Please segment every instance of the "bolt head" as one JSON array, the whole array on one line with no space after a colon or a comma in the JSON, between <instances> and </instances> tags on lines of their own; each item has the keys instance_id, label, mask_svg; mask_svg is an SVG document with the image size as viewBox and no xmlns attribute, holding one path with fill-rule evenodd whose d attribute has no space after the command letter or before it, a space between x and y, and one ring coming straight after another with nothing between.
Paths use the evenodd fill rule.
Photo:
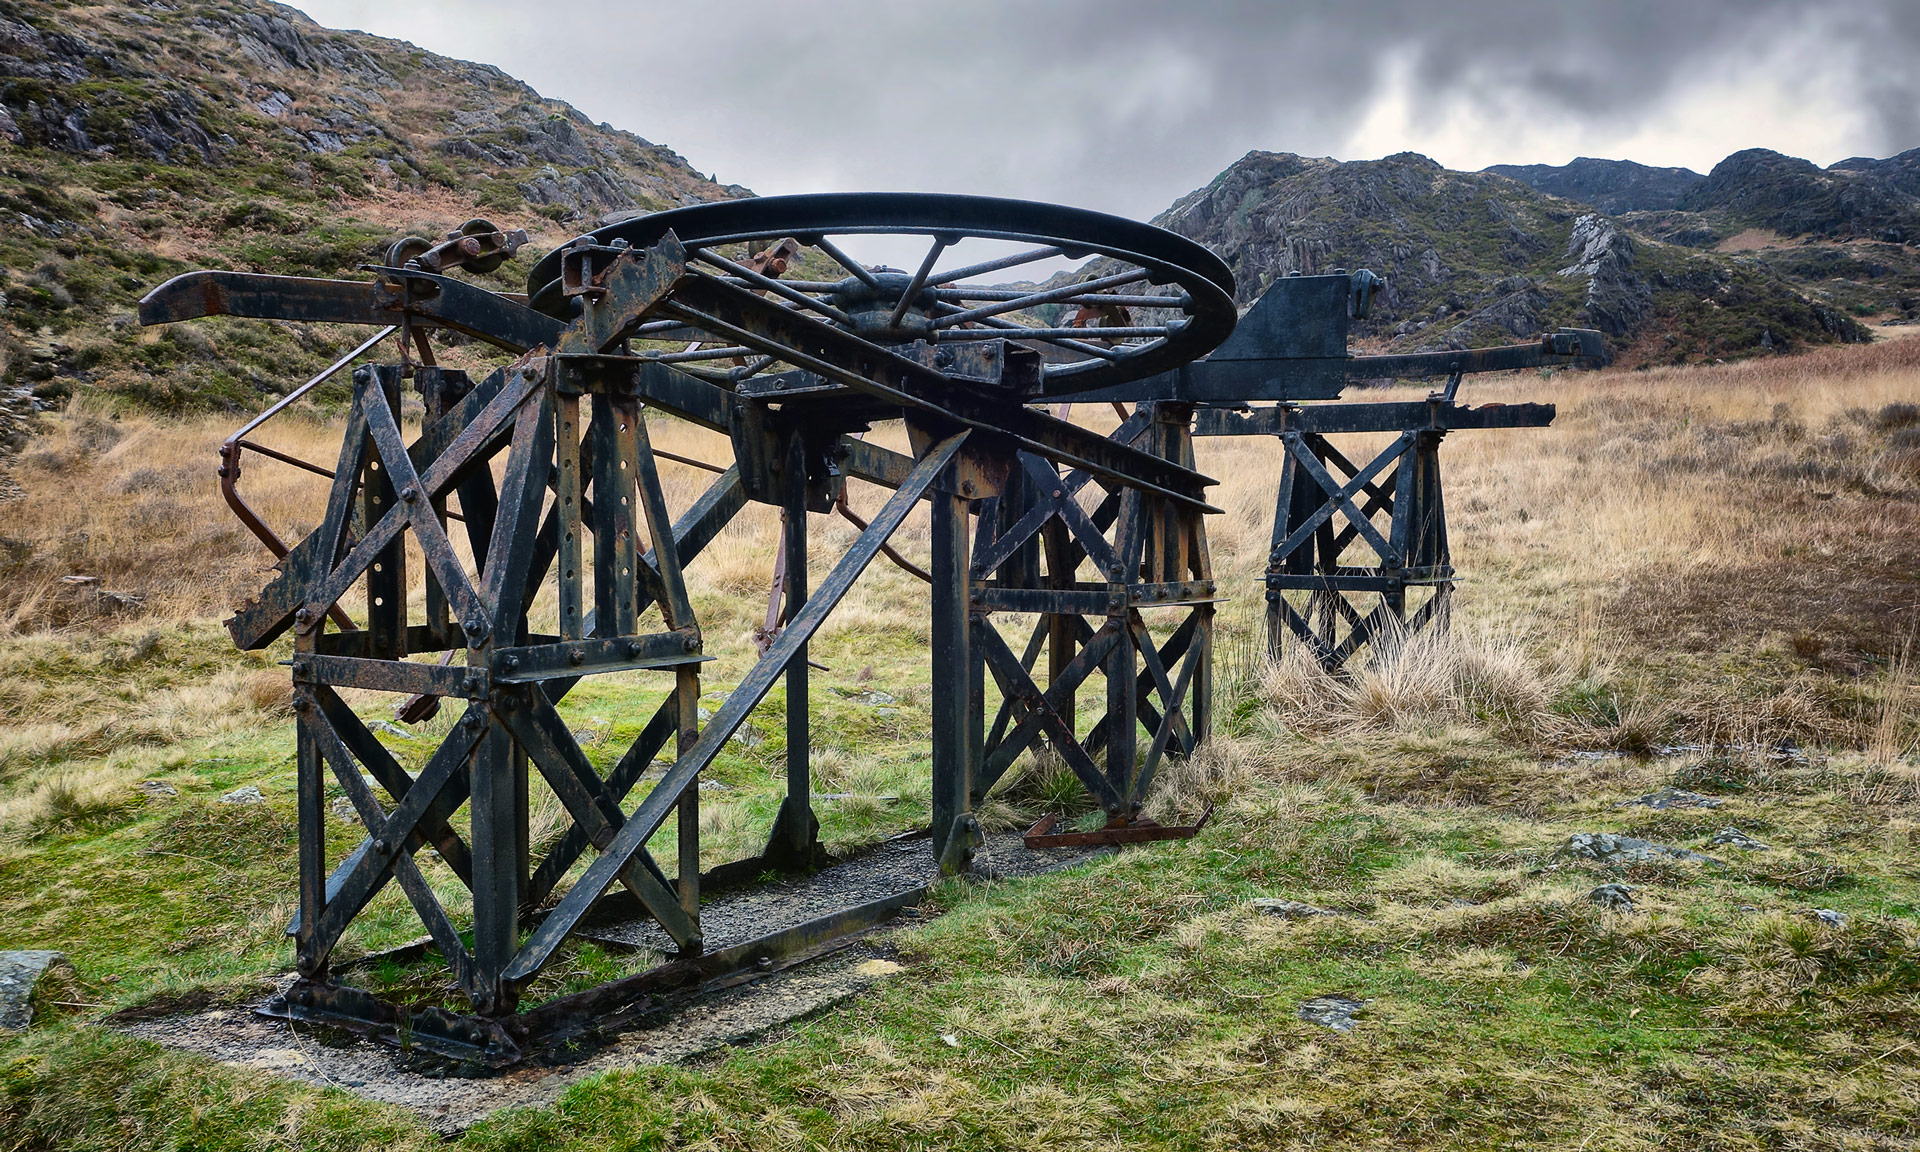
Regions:
<instances>
[{"instance_id":1,"label":"bolt head","mask_svg":"<svg viewBox=\"0 0 1920 1152\"><path fill-rule=\"evenodd\" d=\"M700 639L698 635L691 631L689 631L683 635L682 640L683 650L689 652L695 651L700 646Z\"/></svg>"},{"instance_id":2,"label":"bolt head","mask_svg":"<svg viewBox=\"0 0 1920 1152\"><path fill-rule=\"evenodd\" d=\"M582 664L585 658L585 654L583 650L575 648L569 650L567 654L568 662L572 665L577 666Z\"/></svg>"},{"instance_id":3,"label":"bolt head","mask_svg":"<svg viewBox=\"0 0 1920 1152\"><path fill-rule=\"evenodd\" d=\"M379 854L385 854L392 850L392 845L390 841L383 837L375 839L372 846L374 851Z\"/></svg>"},{"instance_id":4,"label":"bolt head","mask_svg":"<svg viewBox=\"0 0 1920 1152\"><path fill-rule=\"evenodd\" d=\"M467 620L463 624L463 630L467 635L477 637L485 632L485 622L476 618Z\"/></svg>"},{"instance_id":5,"label":"bolt head","mask_svg":"<svg viewBox=\"0 0 1920 1152\"><path fill-rule=\"evenodd\" d=\"M417 489L412 486L407 486L400 494L401 499L405 502L411 503L416 501L419 495Z\"/></svg>"}]
</instances>

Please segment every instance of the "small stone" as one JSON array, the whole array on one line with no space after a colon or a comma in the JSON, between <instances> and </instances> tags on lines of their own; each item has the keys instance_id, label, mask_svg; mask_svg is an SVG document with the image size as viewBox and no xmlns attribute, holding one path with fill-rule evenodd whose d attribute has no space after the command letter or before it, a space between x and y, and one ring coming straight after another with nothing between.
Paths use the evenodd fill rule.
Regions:
<instances>
[{"instance_id":1,"label":"small stone","mask_svg":"<svg viewBox=\"0 0 1920 1152\"><path fill-rule=\"evenodd\" d=\"M1248 907L1258 914L1292 920L1334 916L1338 913L1302 902L1278 898L1256 898L1248 901Z\"/></svg>"},{"instance_id":2,"label":"small stone","mask_svg":"<svg viewBox=\"0 0 1920 1152\"><path fill-rule=\"evenodd\" d=\"M596 745L604 742L607 734L593 729L573 730L572 734L576 742L581 745Z\"/></svg>"},{"instance_id":3,"label":"small stone","mask_svg":"<svg viewBox=\"0 0 1920 1152\"><path fill-rule=\"evenodd\" d=\"M264 803L265 798L259 787L250 784L231 791L218 798L221 803L240 805L250 805Z\"/></svg>"},{"instance_id":4,"label":"small stone","mask_svg":"<svg viewBox=\"0 0 1920 1152\"><path fill-rule=\"evenodd\" d=\"M1676 861L1706 863L1720 863L1715 859L1686 849L1657 844L1636 838L1601 832L1597 833L1575 833L1553 854L1557 858L1585 859L1613 865Z\"/></svg>"},{"instance_id":5,"label":"small stone","mask_svg":"<svg viewBox=\"0 0 1920 1152\"><path fill-rule=\"evenodd\" d=\"M1642 806L1657 810L1688 807L1701 808L1716 808L1724 804L1722 800L1702 795L1682 789L1664 787L1653 792L1619 803L1616 807Z\"/></svg>"},{"instance_id":6,"label":"small stone","mask_svg":"<svg viewBox=\"0 0 1920 1152\"><path fill-rule=\"evenodd\" d=\"M1742 850L1753 851L1769 850L1770 846L1752 838L1734 827L1727 827L1715 833L1707 843L1712 846L1727 846Z\"/></svg>"},{"instance_id":7,"label":"small stone","mask_svg":"<svg viewBox=\"0 0 1920 1152\"><path fill-rule=\"evenodd\" d=\"M1826 926L1834 928L1843 928L1847 923L1847 915L1831 909L1818 908L1808 910L1807 915Z\"/></svg>"},{"instance_id":8,"label":"small stone","mask_svg":"<svg viewBox=\"0 0 1920 1152\"><path fill-rule=\"evenodd\" d=\"M896 708L886 707L876 708L875 715L881 718L891 718L900 715L900 710Z\"/></svg>"},{"instance_id":9,"label":"small stone","mask_svg":"<svg viewBox=\"0 0 1920 1152\"><path fill-rule=\"evenodd\" d=\"M744 724L730 736L730 740L739 744L743 747L750 749L761 747L766 741L764 736L751 725Z\"/></svg>"},{"instance_id":10,"label":"small stone","mask_svg":"<svg viewBox=\"0 0 1920 1152\"><path fill-rule=\"evenodd\" d=\"M58 951L40 950L20 950L16 951L0 951L0 1030L24 1030L31 1024L33 1015L32 996L39 981L52 966L65 963L65 956Z\"/></svg>"},{"instance_id":11,"label":"small stone","mask_svg":"<svg viewBox=\"0 0 1920 1152\"><path fill-rule=\"evenodd\" d=\"M163 781L153 780L145 780L138 785L138 790L149 797L160 798L177 796L178 792L174 786Z\"/></svg>"},{"instance_id":12,"label":"small stone","mask_svg":"<svg viewBox=\"0 0 1920 1152\"><path fill-rule=\"evenodd\" d=\"M343 822L352 823L358 821L358 814L357 810L349 798L342 796L332 800L329 806L330 811L335 817Z\"/></svg>"},{"instance_id":13,"label":"small stone","mask_svg":"<svg viewBox=\"0 0 1920 1152\"><path fill-rule=\"evenodd\" d=\"M871 690L857 697L860 702L873 706L889 706L897 703L897 697L884 691L876 690Z\"/></svg>"},{"instance_id":14,"label":"small stone","mask_svg":"<svg viewBox=\"0 0 1920 1152\"><path fill-rule=\"evenodd\" d=\"M889 976L903 972L904 968L896 962L881 958L874 958L863 962L854 969L857 974L874 978Z\"/></svg>"},{"instance_id":15,"label":"small stone","mask_svg":"<svg viewBox=\"0 0 1920 1152\"><path fill-rule=\"evenodd\" d=\"M1364 1009L1367 1001L1335 996L1322 996L1308 999L1301 1004L1298 1011L1299 1018L1306 1022L1320 1025L1338 1031L1349 1032L1355 1029L1357 1014Z\"/></svg>"},{"instance_id":16,"label":"small stone","mask_svg":"<svg viewBox=\"0 0 1920 1152\"><path fill-rule=\"evenodd\" d=\"M703 792L712 791L732 791L732 787L722 782L713 780L701 780L698 784L698 790Z\"/></svg>"},{"instance_id":17,"label":"small stone","mask_svg":"<svg viewBox=\"0 0 1920 1152\"><path fill-rule=\"evenodd\" d=\"M393 723L379 719L375 719L368 722L367 726L370 730L406 740L412 740L417 738L415 734Z\"/></svg>"},{"instance_id":18,"label":"small stone","mask_svg":"<svg viewBox=\"0 0 1920 1152\"><path fill-rule=\"evenodd\" d=\"M1625 912L1634 910L1635 905L1632 895L1632 889L1626 885L1609 883L1597 886L1588 893L1588 900L1595 905L1606 910Z\"/></svg>"}]
</instances>

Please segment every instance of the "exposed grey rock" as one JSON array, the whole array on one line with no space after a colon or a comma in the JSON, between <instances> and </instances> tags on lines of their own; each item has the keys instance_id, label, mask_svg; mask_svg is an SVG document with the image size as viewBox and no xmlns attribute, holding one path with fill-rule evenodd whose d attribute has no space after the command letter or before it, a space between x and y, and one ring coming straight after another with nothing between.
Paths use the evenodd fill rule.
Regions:
<instances>
[{"instance_id":1,"label":"exposed grey rock","mask_svg":"<svg viewBox=\"0 0 1920 1152\"><path fill-rule=\"evenodd\" d=\"M1664 787L1655 791L1620 803L1616 807L1641 806L1658 810L1673 808L1716 808L1722 806L1723 800L1672 787Z\"/></svg>"},{"instance_id":2,"label":"exposed grey rock","mask_svg":"<svg viewBox=\"0 0 1920 1152\"><path fill-rule=\"evenodd\" d=\"M15 144L23 143L24 136L13 117L4 106L0 104L0 139Z\"/></svg>"},{"instance_id":3,"label":"exposed grey rock","mask_svg":"<svg viewBox=\"0 0 1920 1152\"><path fill-rule=\"evenodd\" d=\"M1306 1022L1321 1025L1337 1031L1350 1032L1356 1027L1356 1015L1363 1010L1368 1001L1336 996L1322 996L1308 999L1301 1004L1298 1011L1299 1018Z\"/></svg>"},{"instance_id":4,"label":"exposed grey rock","mask_svg":"<svg viewBox=\"0 0 1920 1152\"><path fill-rule=\"evenodd\" d=\"M1634 273L1635 245L1631 237L1604 217L1593 214L1579 217L1569 235L1567 254L1574 262L1558 271L1560 276L1572 278L1586 277L1588 288L1582 315L1585 321L1609 335L1622 336L1637 327L1652 309L1652 288Z\"/></svg>"},{"instance_id":5,"label":"exposed grey rock","mask_svg":"<svg viewBox=\"0 0 1920 1152\"><path fill-rule=\"evenodd\" d=\"M32 1023L32 995L39 981L52 966L66 962L62 953L48 950L20 950L16 951L0 951L0 1029L22 1031Z\"/></svg>"},{"instance_id":6,"label":"exposed grey rock","mask_svg":"<svg viewBox=\"0 0 1920 1152\"><path fill-rule=\"evenodd\" d=\"M221 803L241 805L263 804L265 798L259 787L255 785L250 784L231 791L218 798Z\"/></svg>"},{"instance_id":7,"label":"exposed grey rock","mask_svg":"<svg viewBox=\"0 0 1920 1152\"><path fill-rule=\"evenodd\" d=\"M147 780L141 782L137 787L140 792L150 797L160 798L177 796L177 790L174 786L163 781L153 780Z\"/></svg>"},{"instance_id":8,"label":"exposed grey rock","mask_svg":"<svg viewBox=\"0 0 1920 1152\"><path fill-rule=\"evenodd\" d=\"M1278 898L1256 898L1248 901L1248 907L1259 914L1293 920L1337 915L1337 913L1302 902Z\"/></svg>"},{"instance_id":9,"label":"exposed grey rock","mask_svg":"<svg viewBox=\"0 0 1920 1152\"><path fill-rule=\"evenodd\" d=\"M1554 854L1556 858L1590 860L1611 865L1680 861L1685 862L1718 863L1715 859L1693 851L1611 833L1574 833Z\"/></svg>"},{"instance_id":10,"label":"exposed grey rock","mask_svg":"<svg viewBox=\"0 0 1920 1152\"><path fill-rule=\"evenodd\" d=\"M874 690L862 694L856 698L861 702L873 706L889 706L897 703L897 697L884 691Z\"/></svg>"},{"instance_id":11,"label":"exposed grey rock","mask_svg":"<svg viewBox=\"0 0 1920 1152\"><path fill-rule=\"evenodd\" d=\"M1728 846L1738 849L1752 851L1769 850L1770 846L1751 837L1733 827L1727 827L1715 833L1707 842L1713 846Z\"/></svg>"},{"instance_id":12,"label":"exposed grey rock","mask_svg":"<svg viewBox=\"0 0 1920 1152\"><path fill-rule=\"evenodd\" d=\"M1604 909L1623 912L1632 911L1635 907L1631 889L1628 885L1610 883L1597 886L1588 893L1588 900L1595 905Z\"/></svg>"},{"instance_id":13,"label":"exposed grey rock","mask_svg":"<svg viewBox=\"0 0 1920 1152\"><path fill-rule=\"evenodd\" d=\"M335 818L347 823L357 822L359 818L357 810L349 798L342 796L331 801L329 809Z\"/></svg>"},{"instance_id":14,"label":"exposed grey rock","mask_svg":"<svg viewBox=\"0 0 1920 1152\"><path fill-rule=\"evenodd\" d=\"M367 723L368 728L376 732L383 733L403 740L412 740L417 738L414 733L393 723L378 718Z\"/></svg>"},{"instance_id":15,"label":"exposed grey rock","mask_svg":"<svg viewBox=\"0 0 1920 1152\"><path fill-rule=\"evenodd\" d=\"M743 747L750 749L758 748L765 744L766 740L764 735L751 725L743 723L731 736L730 740L739 744Z\"/></svg>"},{"instance_id":16,"label":"exposed grey rock","mask_svg":"<svg viewBox=\"0 0 1920 1152\"><path fill-rule=\"evenodd\" d=\"M1846 926L1848 919L1845 914L1831 909L1810 909L1807 913L1810 917L1822 924L1834 928L1840 928Z\"/></svg>"}]
</instances>

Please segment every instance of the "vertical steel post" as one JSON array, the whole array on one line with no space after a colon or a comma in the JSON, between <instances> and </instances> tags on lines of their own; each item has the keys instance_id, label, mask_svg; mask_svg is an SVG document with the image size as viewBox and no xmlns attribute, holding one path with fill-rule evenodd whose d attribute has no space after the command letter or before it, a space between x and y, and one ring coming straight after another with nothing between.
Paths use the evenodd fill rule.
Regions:
<instances>
[{"instance_id":1,"label":"vertical steel post","mask_svg":"<svg viewBox=\"0 0 1920 1152\"><path fill-rule=\"evenodd\" d=\"M325 980L327 973L327 955L316 946L316 931L324 912L327 875L326 858L326 817L325 794L326 770L318 744L309 731L309 724L326 722L317 716L309 690L303 686L296 689L295 706L301 718L296 728L299 889L300 919L296 944L298 970L304 979ZM311 649L311 640L305 636L300 637L301 649Z\"/></svg>"},{"instance_id":2,"label":"vertical steel post","mask_svg":"<svg viewBox=\"0 0 1920 1152\"><path fill-rule=\"evenodd\" d=\"M516 952L520 893L519 831L516 826L519 809L514 769L515 749L513 738L498 716L490 716L470 761L470 803L473 892L473 955L476 981L475 1009L484 1016L511 1013L514 999L502 980L504 970ZM493 710L507 710L518 704L515 688L495 693Z\"/></svg>"},{"instance_id":3,"label":"vertical steel post","mask_svg":"<svg viewBox=\"0 0 1920 1152\"><path fill-rule=\"evenodd\" d=\"M699 781L697 775L681 795L677 811L677 891L682 907L697 924L700 900L700 836ZM699 673L697 664L682 664L676 670L675 696L677 717L676 732L676 752L683 756L698 739L698 721Z\"/></svg>"},{"instance_id":4,"label":"vertical steel post","mask_svg":"<svg viewBox=\"0 0 1920 1152\"><path fill-rule=\"evenodd\" d=\"M785 851L803 865L810 862L815 823L811 806L808 644L802 642L786 666L786 750ZM783 625L792 623L808 599L807 544L807 484L804 436L796 431L789 434L784 467L783 505L786 592Z\"/></svg>"},{"instance_id":5,"label":"vertical steel post","mask_svg":"<svg viewBox=\"0 0 1920 1152\"><path fill-rule=\"evenodd\" d=\"M968 500L954 493L936 489L931 492L931 566L932 583L931 670L932 847L936 858L955 871L965 867L971 849L953 842L953 836L966 834L959 822L968 814L975 747L972 740L978 723L972 692L973 675L968 632L970 603Z\"/></svg>"}]
</instances>

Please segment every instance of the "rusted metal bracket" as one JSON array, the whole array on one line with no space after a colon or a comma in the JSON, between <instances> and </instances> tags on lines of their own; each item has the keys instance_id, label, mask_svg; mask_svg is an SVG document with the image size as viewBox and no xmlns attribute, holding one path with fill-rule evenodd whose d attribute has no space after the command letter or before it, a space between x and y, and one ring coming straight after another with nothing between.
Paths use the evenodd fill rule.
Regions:
<instances>
[{"instance_id":1,"label":"rusted metal bracket","mask_svg":"<svg viewBox=\"0 0 1920 1152\"><path fill-rule=\"evenodd\" d=\"M1026 848L1036 849L1129 844L1192 838L1208 823L1214 809L1210 803L1193 825L1166 826L1144 816L1129 820L1124 816L1116 816L1100 829L1084 832L1053 832L1059 818L1049 814L1029 828L1023 838Z\"/></svg>"}]
</instances>

